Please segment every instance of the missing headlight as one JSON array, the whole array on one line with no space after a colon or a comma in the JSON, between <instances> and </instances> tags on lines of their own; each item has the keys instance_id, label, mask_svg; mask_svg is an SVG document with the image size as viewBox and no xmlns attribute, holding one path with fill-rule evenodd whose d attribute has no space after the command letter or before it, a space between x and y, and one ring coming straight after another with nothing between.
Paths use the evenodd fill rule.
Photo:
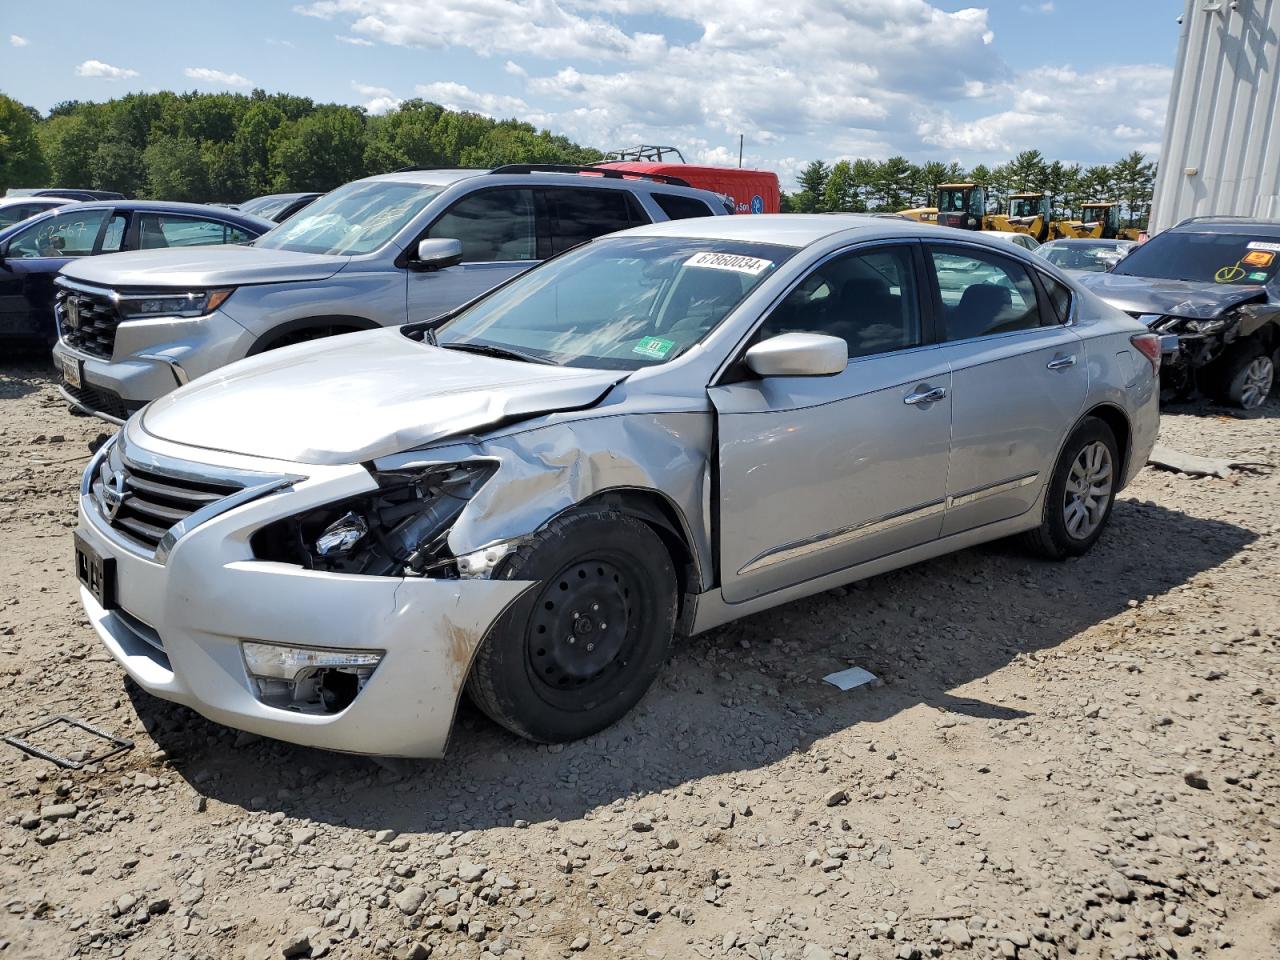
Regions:
<instances>
[{"instance_id":1,"label":"missing headlight","mask_svg":"<svg viewBox=\"0 0 1280 960\"><path fill-rule=\"evenodd\" d=\"M486 461L438 466L412 472L375 474L380 488L372 493L326 506L269 525L253 534L252 547L257 558L298 564L311 569L378 576L458 577L457 564L446 543L449 530L472 496L494 472L496 464Z\"/></svg>"}]
</instances>

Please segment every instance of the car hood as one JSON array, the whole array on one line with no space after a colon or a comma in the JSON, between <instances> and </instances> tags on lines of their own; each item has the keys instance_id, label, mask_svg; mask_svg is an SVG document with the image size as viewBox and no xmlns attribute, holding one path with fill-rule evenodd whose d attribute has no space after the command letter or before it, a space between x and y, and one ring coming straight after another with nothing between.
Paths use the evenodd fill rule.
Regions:
<instances>
[{"instance_id":1,"label":"car hood","mask_svg":"<svg viewBox=\"0 0 1280 960\"><path fill-rule=\"evenodd\" d=\"M514 419L592 405L627 374L623 371L584 370L506 360L434 347L408 339L397 328L350 334L272 351L228 366L151 403L142 414L141 426L153 436L185 445L267 458L325 465L357 463L412 449L449 436L475 432Z\"/></svg>"},{"instance_id":2,"label":"car hood","mask_svg":"<svg viewBox=\"0 0 1280 960\"><path fill-rule=\"evenodd\" d=\"M280 282L317 281L328 278L346 266L350 258L318 255L240 245L221 245L123 252L82 258L62 269L62 274L74 280L110 287L212 287Z\"/></svg>"},{"instance_id":3,"label":"car hood","mask_svg":"<svg viewBox=\"0 0 1280 960\"><path fill-rule=\"evenodd\" d=\"M1132 314L1145 314L1196 319L1212 319L1234 306L1267 298L1265 287L1252 285L1230 285L1191 281L1157 279L1111 273L1093 273L1076 276L1079 282L1112 305Z\"/></svg>"}]
</instances>

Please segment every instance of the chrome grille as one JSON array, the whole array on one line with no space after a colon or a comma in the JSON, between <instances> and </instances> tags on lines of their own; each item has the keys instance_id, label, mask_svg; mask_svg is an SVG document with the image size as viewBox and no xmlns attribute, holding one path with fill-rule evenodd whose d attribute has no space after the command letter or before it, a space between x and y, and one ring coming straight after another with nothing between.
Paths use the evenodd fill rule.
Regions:
<instances>
[{"instance_id":1,"label":"chrome grille","mask_svg":"<svg viewBox=\"0 0 1280 960\"><path fill-rule=\"evenodd\" d=\"M116 307L109 294L64 287L56 297L55 309L60 337L69 347L89 355L107 359L112 358L117 328L121 319Z\"/></svg>"},{"instance_id":2,"label":"chrome grille","mask_svg":"<svg viewBox=\"0 0 1280 960\"><path fill-rule=\"evenodd\" d=\"M197 511L218 502L242 489L240 484L174 476L146 468L123 458L118 443L103 460L91 484L92 495L104 519L117 533L153 554L167 532Z\"/></svg>"}]
</instances>

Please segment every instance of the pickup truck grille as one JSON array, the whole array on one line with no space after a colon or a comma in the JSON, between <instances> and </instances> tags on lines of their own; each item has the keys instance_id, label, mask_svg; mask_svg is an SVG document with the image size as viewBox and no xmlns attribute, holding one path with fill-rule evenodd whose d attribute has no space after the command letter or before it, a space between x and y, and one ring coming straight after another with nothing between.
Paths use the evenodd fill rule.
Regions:
<instances>
[{"instance_id":1,"label":"pickup truck grille","mask_svg":"<svg viewBox=\"0 0 1280 960\"><path fill-rule=\"evenodd\" d=\"M93 497L106 522L119 534L153 554L168 530L201 508L217 502L241 489L238 484L179 478L151 471L124 460L116 447L103 461L91 485Z\"/></svg>"},{"instance_id":2,"label":"pickup truck grille","mask_svg":"<svg viewBox=\"0 0 1280 960\"><path fill-rule=\"evenodd\" d=\"M117 328L120 322L120 316L114 303L106 293L92 293L82 290L62 289L54 302L60 337L71 348L89 355L106 359L112 359Z\"/></svg>"}]
</instances>

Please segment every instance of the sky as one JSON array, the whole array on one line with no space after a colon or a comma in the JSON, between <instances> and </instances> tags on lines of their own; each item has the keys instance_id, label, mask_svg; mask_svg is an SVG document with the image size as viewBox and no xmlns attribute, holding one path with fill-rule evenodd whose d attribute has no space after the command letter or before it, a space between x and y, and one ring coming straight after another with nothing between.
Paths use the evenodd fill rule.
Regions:
<instances>
[{"instance_id":1,"label":"sky","mask_svg":"<svg viewBox=\"0 0 1280 960\"><path fill-rule=\"evenodd\" d=\"M1050 158L1087 164L1110 162L1134 150L1158 156L1183 0L991 0L983 6L949 0L256 0L214 2L61 0L57 5L0 0L0 91L42 111L63 100L104 100L136 90L248 91L255 87L362 106L377 114L412 96L500 118L514 116L604 151L642 143L677 145L689 162L737 163L739 133L745 135L744 165L777 170L787 186L808 160L862 157L1000 163L1022 149L1037 149Z\"/></svg>"}]
</instances>

